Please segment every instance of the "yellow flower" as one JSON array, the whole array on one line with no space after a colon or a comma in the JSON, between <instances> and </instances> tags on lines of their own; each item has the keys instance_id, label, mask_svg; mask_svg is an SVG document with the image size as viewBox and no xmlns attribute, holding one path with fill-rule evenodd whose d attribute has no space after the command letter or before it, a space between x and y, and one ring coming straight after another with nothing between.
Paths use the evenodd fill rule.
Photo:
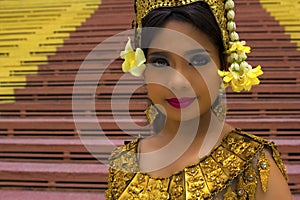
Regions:
<instances>
[{"instance_id":1,"label":"yellow flower","mask_svg":"<svg viewBox=\"0 0 300 200\"><path fill-rule=\"evenodd\" d=\"M239 54L246 53L250 53L251 49L249 46L245 46L246 42L244 41L238 41L234 42L230 42L230 47L228 51L230 53L235 52Z\"/></svg>"},{"instance_id":2,"label":"yellow flower","mask_svg":"<svg viewBox=\"0 0 300 200\"><path fill-rule=\"evenodd\" d=\"M131 45L131 41L129 37L128 40L128 41L125 47L125 50L120 53L120 57L123 59L125 59L122 65L122 68L123 72L129 72L133 75L138 77L142 75L147 65L143 64L147 61L146 60L144 53L142 49L138 48L134 51Z\"/></svg>"},{"instance_id":3,"label":"yellow flower","mask_svg":"<svg viewBox=\"0 0 300 200\"><path fill-rule=\"evenodd\" d=\"M222 71L218 70L218 73L223 79L224 86L225 88L230 85L231 86L233 91L236 92L240 92L243 90L250 91L253 85L258 85L260 82L258 78L257 77L263 74L263 72L260 65L258 65L255 69L249 68L242 71L237 71L235 70L230 68L229 71Z\"/></svg>"}]
</instances>

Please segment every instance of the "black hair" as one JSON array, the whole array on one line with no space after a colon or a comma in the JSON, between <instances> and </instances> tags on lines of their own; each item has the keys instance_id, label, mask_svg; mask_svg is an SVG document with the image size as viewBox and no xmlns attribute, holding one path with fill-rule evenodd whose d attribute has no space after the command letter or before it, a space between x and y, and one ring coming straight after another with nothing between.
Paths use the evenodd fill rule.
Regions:
<instances>
[{"instance_id":1,"label":"black hair","mask_svg":"<svg viewBox=\"0 0 300 200\"><path fill-rule=\"evenodd\" d=\"M183 6L173 7L161 7L151 11L142 19L142 27L163 27L166 22L172 20L189 23L196 27L200 31L207 35L209 39L214 45L218 51L221 71L227 68L226 58L224 53L225 49L220 28L213 13L210 8L208 4L204 2L196 2L191 4ZM155 120L153 124L154 130L157 134L163 128L165 121L165 117L158 109L159 113ZM148 47L150 42L149 36L145 36L148 34L142 32L141 39L142 47ZM143 49L146 55L148 49Z\"/></svg>"}]
</instances>

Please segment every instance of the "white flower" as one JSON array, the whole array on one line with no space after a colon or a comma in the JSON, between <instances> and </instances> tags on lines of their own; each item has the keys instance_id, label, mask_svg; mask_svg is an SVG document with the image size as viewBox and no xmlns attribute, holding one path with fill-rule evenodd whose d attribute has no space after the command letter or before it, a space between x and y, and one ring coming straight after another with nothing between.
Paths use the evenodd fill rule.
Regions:
<instances>
[{"instance_id":1,"label":"white flower","mask_svg":"<svg viewBox=\"0 0 300 200\"><path fill-rule=\"evenodd\" d=\"M236 53L232 53L230 56L231 60L233 61L237 61L239 57L240 56Z\"/></svg>"},{"instance_id":2,"label":"white flower","mask_svg":"<svg viewBox=\"0 0 300 200\"><path fill-rule=\"evenodd\" d=\"M240 67L238 63L234 62L236 63L232 63L230 67L232 70L239 71Z\"/></svg>"},{"instance_id":3,"label":"white flower","mask_svg":"<svg viewBox=\"0 0 300 200\"><path fill-rule=\"evenodd\" d=\"M227 2L225 4L225 8L226 10L233 9L234 8L234 4L233 0L227 0Z\"/></svg>"},{"instance_id":4,"label":"white flower","mask_svg":"<svg viewBox=\"0 0 300 200\"><path fill-rule=\"evenodd\" d=\"M234 10L230 10L227 12L227 16L228 20L233 20L235 18L235 14Z\"/></svg>"},{"instance_id":5,"label":"white flower","mask_svg":"<svg viewBox=\"0 0 300 200\"><path fill-rule=\"evenodd\" d=\"M240 65L243 69L247 71L247 70L251 70L252 68L251 64L250 66L246 61L243 61Z\"/></svg>"},{"instance_id":6,"label":"white flower","mask_svg":"<svg viewBox=\"0 0 300 200\"><path fill-rule=\"evenodd\" d=\"M230 35L231 41L235 41L239 40L239 36L234 30Z\"/></svg>"},{"instance_id":7,"label":"white flower","mask_svg":"<svg viewBox=\"0 0 300 200\"><path fill-rule=\"evenodd\" d=\"M245 52L242 53L241 52L238 56L238 59L236 59L240 62L243 61L247 59L247 56Z\"/></svg>"},{"instance_id":8,"label":"white flower","mask_svg":"<svg viewBox=\"0 0 300 200\"><path fill-rule=\"evenodd\" d=\"M229 31L233 31L236 30L236 23L233 21L229 21L227 24L227 28Z\"/></svg>"}]
</instances>

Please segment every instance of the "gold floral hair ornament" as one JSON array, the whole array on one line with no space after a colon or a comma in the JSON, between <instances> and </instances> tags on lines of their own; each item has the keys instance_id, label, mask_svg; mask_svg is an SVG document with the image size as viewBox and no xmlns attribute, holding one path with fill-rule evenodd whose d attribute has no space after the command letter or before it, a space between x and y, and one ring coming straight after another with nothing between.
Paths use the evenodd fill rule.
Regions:
<instances>
[{"instance_id":1,"label":"gold floral hair ornament","mask_svg":"<svg viewBox=\"0 0 300 200\"><path fill-rule=\"evenodd\" d=\"M142 49L138 48L134 51L131 45L131 40L132 39L128 38L128 41L125 47L125 50L120 52L120 57L125 60L124 61L122 64L122 68L123 72L129 72L134 76L141 77L146 67L145 63L146 61L146 59L144 53Z\"/></svg>"},{"instance_id":2,"label":"gold floral hair ornament","mask_svg":"<svg viewBox=\"0 0 300 200\"><path fill-rule=\"evenodd\" d=\"M233 91L238 92L244 90L249 91L253 85L256 85L260 83L259 79L257 77L263 74L260 65L253 69L251 65L246 62L247 55L245 54L250 53L250 47L248 47L244 41L240 41L238 33L236 31L236 25L234 21L235 13L233 9L235 5L233 0L145 0L136 0L135 4L136 10L136 22L132 24L137 28L137 44L141 43L140 42L140 36L139 34L142 27L142 19L151 11L158 8L163 7L173 7L182 6L190 4L197 2L204 2L208 4L212 11L218 24L221 31L223 40L224 46L227 50L226 52L228 56L228 62L229 64L228 71L218 71L218 74L223 78L223 84L225 88L231 86Z\"/></svg>"}]
</instances>

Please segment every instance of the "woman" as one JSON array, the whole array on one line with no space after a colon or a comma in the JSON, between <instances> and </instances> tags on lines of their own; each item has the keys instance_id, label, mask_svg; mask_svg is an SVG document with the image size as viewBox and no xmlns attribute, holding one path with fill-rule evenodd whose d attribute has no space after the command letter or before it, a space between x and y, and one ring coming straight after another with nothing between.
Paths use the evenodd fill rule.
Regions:
<instances>
[{"instance_id":1,"label":"woman","mask_svg":"<svg viewBox=\"0 0 300 200\"><path fill-rule=\"evenodd\" d=\"M286 173L278 152L272 143L234 128L224 122L225 111L223 93L225 87L231 86L234 91L250 90L252 86L259 83L257 78L262 72L259 66L254 69L246 62L247 54L251 49L238 39L238 35L235 31L234 14L233 8L234 4L232 0L222 1L201 0L185 1L146 1L136 0L137 30L136 41L140 48L133 51L129 41L120 56L126 60L122 66L124 72L128 71L136 76L143 75L147 88L148 96L152 103L146 113L156 133L153 137L139 138L113 151L111 155L108 184L107 199L284 199L292 199L286 180Z\"/></svg>"}]
</instances>

